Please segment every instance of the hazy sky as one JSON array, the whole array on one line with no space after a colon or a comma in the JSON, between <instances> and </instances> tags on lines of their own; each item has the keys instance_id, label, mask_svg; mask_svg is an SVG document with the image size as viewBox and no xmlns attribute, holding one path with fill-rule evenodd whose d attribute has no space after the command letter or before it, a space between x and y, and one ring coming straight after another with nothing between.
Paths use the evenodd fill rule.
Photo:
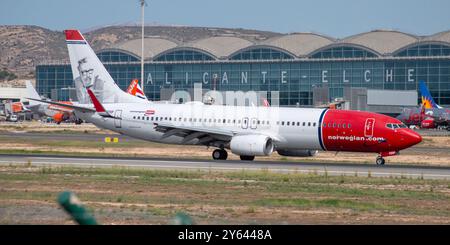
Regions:
<instances>
[{"instance_id":1,"label":"hazy sky","mask_svg":"<svg viewBox=\"0 0 450 245\"><path fill-rule=\"evenodd\" d=\"M340 38L359 33L376 29L393 29L420 35L427 35L450 29L450 0L313 0L309 1L295 0L192 0L147 0L145 23L150 24L243 28L272 31L285 33L292 32L305 32L312 31ZM139 0L0 0L0 25L28 24L41 26L54 30L61 30L69 28L76 28L84 31L97 27L108 25L137 23L140 18Z\"/></svg>"}]
</instances>

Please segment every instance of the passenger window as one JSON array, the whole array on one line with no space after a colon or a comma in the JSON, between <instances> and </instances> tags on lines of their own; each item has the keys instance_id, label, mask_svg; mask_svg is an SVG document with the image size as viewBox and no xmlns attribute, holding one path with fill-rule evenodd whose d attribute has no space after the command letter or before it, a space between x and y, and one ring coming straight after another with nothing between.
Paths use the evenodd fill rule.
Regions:
<instances>
[{"instance_id":1,"label":"passenger window","mask_svg":"<svg viewBox=\"0 0 450 245\"><path fill-rule=\"evenodd\" d=\"M333 123L333 128L337 127L336 126L336 123Z\"/></svg>"},{"instance_id":2,"label":"passenger window","mask_svg":"<svg viewBox=\"0 0 450 245\"><path fill-rule=\"evenodd\" d=\"M278 120L276 124L279 125L280 123Z\"/></svg>"},{"instance_id":3,"label":"passenger window","mask_svg":"<svg viewBox=\"0 0 450 245\"><path fill-rule=\"evenodd\" d=\"M271 122L267 121L267 125L271 124L269 123Z\"/></svg>"},{"instance_id":4,"label":"passenger window","mask_svg":"<svg viewBox=\"0 0 450 245\"><path fill-rule=\"evenodd\" d=\"M300 126L300 122L297 122L297 126Z\"/></svg>"},{"instance_id":5,"label":"passenger window","mask_svg":"<svg viewBox=\"0 0 450 245\"><path fill-rule=\"evenodd\" d=\"M151 117L152 122L154 119L154 117Z\"/></svg>"},{"instance_id":6,"label":"passenger window","mask_svg":"<svg viewBox=\"0 0 450 245\"><path fill-rule=\"evenodd\" d=\"M137 119L140 120L140 116L138 116Z\"/></svg>"},{"instance_id":7,"label":"passenger window","mask_svg":"<svg viewBox=\"0 0 450 245\"><path fill-rule=\"evenodd\" d=\"M223 123L226 123L226 119L223 119Z\"/></svg>"},{"instance_id":8,"label":"passenger window","mask_svg":"<svg viewBox=\"0 0 450 245\"><path fill-rule=\"evenodd\" d=\"M331 123L330 123L328 123L328 127L330 127L331 129L332 125Z\"/></svg>"},{"instance_id":9,"label":"passenger window","mask_svg":"<svg viewBox=\"0 0 450 245\"><path fill-rule=\"evenodd\" d=\"M308 122L308 127L311 126L311 122Z\"/></svg>"},{"instance_id":10,"label":"passenger window","mask_svg":"<svg viewBox=\"0 0 450 245\"><path fill-rule=\"evenodd\" d=\"M136 119L136 116L133 116L133 119Z\"/></svg>"},{"instance_id":11,"label":"passenger window","mask_svg":"<svg viewBox=\"0 0 450 245\"><path fill-rule=\"evenodd\" d=\"M323 128L326 128L326 123L323 123Z\"/></svg>"},{"instance_id":12,"label":"passenger window","mask_svg":"<svg viewBox=\"0 0 450 245\"><path fill-rule=\"evenodd\" d=\"M338 122L337 127L338 128L340 128L340 124Z\"/></svg>"},{"instance_id":13,"label":"passenger window","mask_svg":"<svg viewBox=\"0 0 450 245\"><path fill-rule=\"evenodd\" d=\"M285 122L283 121L282 121L281 124L283 127Z\"/></svg>"},{"instance_id":14,"label":"passenger window","mask_svg":"<svg viewBox=\"0 0 450 245\"><path fill-rule=\"evenodd\" d=\"M306 126L306 124L307 123L303 122L302 126Z\"/></svg>"},{"instance_id":15,"label":"passenger window","mask_svg":"<svg viewBox=\"0 0 450 245\"><path fill-rule=\"evenodd\" d=\"M166 120L166 122L168 118L166 116L164 120Z\"/></svg>"},{"instance_id":16,"label":"passenger window","mask_svg":"<svg viewBox=\"0 0 450 245\"><path fill-rule=\"evenodd\" d=\"M344 124L346 123L342 124L342 128L346 128L346 124Z\"/></svg>"},{"instance_id":17,"label":"passenger window","mask_svg":"<svg viewBox=\"0 0 450 245\"><path fill-rule=\"evenodd\" d=\"M351 124L349 122L348 127L349 128L351 128Z\"/></svg>"},{"instance_id":18,"label":"passenger window","mask_svg":"<svg viewBox=\"0 0 450 245\"><path fill-rule=\"evenodd\" d=\"M313 126L314 127L316 127L316 123L314 121Z\"/></svg>"},{"instance_id":19,"label":"passenger window","mask_svg":"<svg viewBox=\"0 0 450 245\"><path fill-rule=\"evenodd\" d=\"M290 124L289 120L287 123L287 126L291 125Z\"/></svg>"}]
</instances>

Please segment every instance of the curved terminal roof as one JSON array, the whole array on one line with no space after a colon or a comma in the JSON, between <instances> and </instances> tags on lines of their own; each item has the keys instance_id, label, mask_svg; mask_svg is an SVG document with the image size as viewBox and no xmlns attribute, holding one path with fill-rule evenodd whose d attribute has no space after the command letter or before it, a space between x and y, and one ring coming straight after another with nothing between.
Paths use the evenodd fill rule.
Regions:
<instances>
[{"instance_id":1,"label":"curved terminal roof","mask_svg":"<svg viewBox=\"0 0 450 245\"><path fill-rule=\"evenodd\" d=\"M306 58L311 55L327 48L342 46L347 46L360 48L384 56L389 56L393 54L397 51L416 44L420 44L426 42L437 42L450 45L450 31L441 32L430 36L420 37L397 31L387 30L376 30L369 32L363 33L338 40L322 35L311 33L297 33L282 35L261 42L255 43L243 38L231 36L215 36L180 44L175 41L159 37L147 37L145 40L145 59L150 60L159 56L172 50L197 50L218 59L230 59L234 54L255 48L259 48L263 47L272 48L288 54L291 54L297 58ZM97 52L108 50L115 50L120 51L140 57L141 43L140 39L134 39Z\"/></svg>"},{"instance_id":2,"label":"curved terminal roof","mask_svg":"<svg viewBox=\"0 0 450 245\"><path fill-rule=\"evenodd\" d=\"M331 44L334 42L334 39L320 35L311 33L296 33L294 34L290 34L270 39L262 43L267 45L279 48L293 54L298 57L303 57L309 54L314 51Z\"/></svg>"},{"instance_id":3,"label":"curved terminal roof","mask_svg":"<svg viewBox=\"0 0 450 245\"><path fill-rule=\"evenodd\" d=\"M217 36L198 40L189 44L185 45L186 47L190 47L205 51L208 53L212 54L216 57L220 59L225 59L229 56L237 51L248 47L254 45L254 43L242 38L235 37L221 36Z\"/></svg>"},{"instance_id":4,"label":"curved terminal roof","mask_svg":"<svg viewBox=\"0 0 450 245\"><path fill-rule=\"evenodd\" d=\"M159 54L169 49L175 48L178 44L167 39L157 38L144 38L144 60L150 59ZM118 45L114 47L114 49L123 50L127 51L139 57L141 56L141 39L134 39L136 40L131 40L124 43Z\"/></svg>"},{"instance_id":5,"label":"curved terminal roof","mask_svg":"<svg viewBox=\"0 0 450 245\"><path fill-rule=\"evenodd\" d=\"M349 37L342 40L343 43L355 44L373 50L378 53L384 55L388 55L403 47L407 46L418 41L418 37L408 34L396 31L382 30L377 30L375 31L367 32Z\"/></svg>"},{"instance_id":6,"label":"curved terminal roof","mask_svg":"<svg viewBox=\"0 0 450 245\"><path fill-rule=\"evenodd\" d=\"M448 43L446 44L450 45L450 30L446 31L434 34L434 35L424 38L424 41L435 42L439 42Z\"/></svg>"}]
</instances>

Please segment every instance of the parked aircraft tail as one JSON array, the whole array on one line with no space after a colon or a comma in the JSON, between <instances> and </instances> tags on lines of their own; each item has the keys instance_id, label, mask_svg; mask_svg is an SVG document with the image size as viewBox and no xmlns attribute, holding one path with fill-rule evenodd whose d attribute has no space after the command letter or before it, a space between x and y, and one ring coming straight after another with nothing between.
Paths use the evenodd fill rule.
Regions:
<instances>
[{"instance_id":1,"label":"parked aircraft tail","mask_svg":"<svg viewBox=\"0 0 450 245\"><path fill-rule=\"evenodd\" d=\"M148 100L143 91L140 85L139 84L138 79L134 79L130 84L127 90L127 94L128 93L142 99Z\"/></svg>"},{"instance_id":2,"label":"parked aircraft tail","mask_svg":"<svg viewBox=\"0 0 450 245\"><path fill-rule=\"evenodd\" d=\"M423 104L424 109L441 108L443 108L437 104L434 100L432 96L424 82L425 81L420 81L419 84L419 89L421 96L422 106Z\"/></svg>"},{"instance_id":3,"label":"parked aircraft tail","mask_svg":"<svg viewBox=\"0 0 450 245\"><path fill-rule=\"evenodd\" d=\"M33 99L40 100L41 98L36 90L33 86L31 82L32 81L27 80L26 82L25 80L26 86L27 98L31 98ZM41 104L40 102L33 100L29 100L29 104L28 105L29 107L33 107Z\"/></svg>"}]
</instances>

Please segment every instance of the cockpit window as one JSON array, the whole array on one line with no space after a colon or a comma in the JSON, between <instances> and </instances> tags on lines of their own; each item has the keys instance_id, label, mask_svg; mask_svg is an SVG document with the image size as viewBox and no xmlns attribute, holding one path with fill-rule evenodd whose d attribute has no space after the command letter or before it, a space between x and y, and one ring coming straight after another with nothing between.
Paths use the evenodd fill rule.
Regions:
<instances>
[{"instance_id":1,"label":"cockpit window","mask_svg":"<svg viewBox=\"0 0 450 245\"><path fill-rule=\"evenodd\" d=\"M392 129L403 128L407 128L407 126L406 125L402 123L396 124L392 123L388 123L387 125L386 123L386 127Z\"/></svg>"}]
</instances>

